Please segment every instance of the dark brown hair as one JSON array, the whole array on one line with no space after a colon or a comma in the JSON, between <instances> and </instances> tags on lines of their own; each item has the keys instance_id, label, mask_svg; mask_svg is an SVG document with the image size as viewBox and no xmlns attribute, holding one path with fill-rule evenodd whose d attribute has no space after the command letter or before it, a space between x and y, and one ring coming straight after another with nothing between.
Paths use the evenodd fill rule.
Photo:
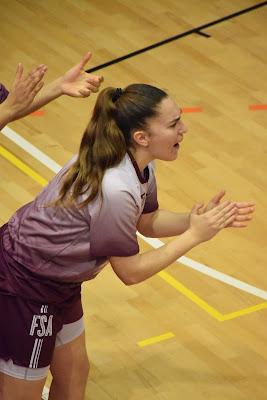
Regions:
<instances>
[{"instance_id":1,"label":"dark brown hair","mask_svg":"<svg viewBox=\"0 0 267 400\"><path fill-rule=\"evenodd\" d=\"M57 205L64 203L72 204L77 202L78 197L88 192L86 199L79 204L79 207L83 207L93 200L101 191L101 185L104 174L107 169L116 166L121 162L127 151L133 146L132 139L132 133L138 129L145 129L147 120L157 114L157 108L162 100L167 97L167 93L160 89L146 84L132 84L122 90L110 87L103 89L99 94L91 118L82 138L77 159L67 172L60 190L58 198L55 203Z\"/></svg>"}]
</instances>

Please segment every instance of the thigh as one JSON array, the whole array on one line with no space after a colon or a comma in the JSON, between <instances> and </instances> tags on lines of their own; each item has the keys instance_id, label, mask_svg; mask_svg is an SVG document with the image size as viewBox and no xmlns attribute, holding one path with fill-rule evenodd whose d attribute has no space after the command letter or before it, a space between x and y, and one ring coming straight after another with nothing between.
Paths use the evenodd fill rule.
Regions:
<instances>
[{"instance_id":1,"label":"thigh","mask_svg":"<svg viewBox=\"0 0 267 400\"><path fill-rule=\"evenodd\" d=\"M54 353L50 367L51 372L54 379L56 379L58 383L62 383L66 385L71 386L79 377L87 375L89 367L89 363L86 350L85 341L85 335L84 331L80 335L70 342L56 347Z\"/></svg>"},{"instance_id":2,"label":"thigh","mask_svg":"<svg viewBox=\"0 0 267 400\"><path fill-rule=\"evenodd\" d=\"M0 373L0 400L37 400L41 399L42 391L45 383L45 379L41 379L36 381L28 381L16 378Z\"/></svg>"},{"instance_id":3,"label":"thigh","mask_svg":"<svg viewBox=\"0 0 267 400\"><path fill-rule=\"evenodd\" d=\"M51 399L62 399L69 400L73 399L80 400L84 399L89 370L89 364L86 351L85 342L85 335L84 332L78 337L77 337L72 341L64 345L56 347L50 368L53 378L50 390L50 395Z\"/></svg>"}]
</instances>

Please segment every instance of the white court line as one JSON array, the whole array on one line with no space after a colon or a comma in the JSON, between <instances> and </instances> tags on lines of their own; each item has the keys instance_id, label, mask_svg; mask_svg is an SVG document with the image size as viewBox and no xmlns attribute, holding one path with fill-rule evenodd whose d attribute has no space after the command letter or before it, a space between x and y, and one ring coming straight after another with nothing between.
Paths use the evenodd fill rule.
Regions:
<instances>
[{"instance_id":1,"label":"white court line","mask_svg":"<svg viewBox=\"0 0 267 400\"><path fill-rule=\"evenodd\" d=\"M190 268L200 272L222 282L263 299L267 301L267 291L258 288L220 272L203 264L184 256L182 256L175 261L180 263ZM149 238L145 237L139 233L138 234L141 238L153 247L158 248L165 244L158 239L154 238Z\"/></svg>"},{"instance_id":2,"label":"white court line","mask_svg":"<svg viewBox=\"0 0 267 400\"><path fill-rule=\"evenodd\" d=\"M195 261L187 257L183 256L176 260L176 261L190 268L198 271L215 279L253 295L263 299L267 301L267 291L258 288L220 272L201 263ZM9 127L4 127L2 133L12 141L22 148L28 153L52 171L58 173L61 168L61 166L30 143L15 132ZM154 238L148 238L138 233L138 236L143 239L146 243L150 244L154 248L158 248L164 245L164 243L158 239Z\"/></svg>"},{"instance_id":3,"label":"white court line","mask_svg":"<svg viewBox=\"0 0 267 400\"><path fill-rule=\"evenodd\" d=\"M1 132L2 132L4 136L5 136L27 152L40 162L51 170L56 173L58 173L61 168L62 167L49 157L34 146L29 142L19 135L9 127L4 127Z\"/></svg>"}]
</instances>

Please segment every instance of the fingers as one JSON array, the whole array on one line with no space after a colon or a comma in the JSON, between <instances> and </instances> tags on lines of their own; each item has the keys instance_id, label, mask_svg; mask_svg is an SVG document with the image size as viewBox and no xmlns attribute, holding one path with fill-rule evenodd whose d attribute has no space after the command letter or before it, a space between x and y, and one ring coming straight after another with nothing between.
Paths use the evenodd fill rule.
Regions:
<instances>
[{"instance_id":1,"label":"fingers","mask_svg":"<svg viewBox=\"0 0 267 400\"><path fill-rule=\"evenodd\" d=\"M218 214L223 215L227 212L232 208L235 207L235 203L230 201L231 200L227 200L220 204L215 207L209 211L207 212L211 214L209 215L214 215Z\"/></svg>"},{"instance_id":2,"label":"fingers","mask_svg":"<svg viewBox=\"0 0 267 400\"><path fill-rule=\"evenodd\" d=\"M248 218L251 219L252 217L252 213L253 215L254 210L248 209L247 211L243 210L240 212L241 211L237 209L238 211L237 210L238 214L237 217L239 221L244 221L244 218Z\"/></svg>"},{"instance_id":3,"label":"fingers","mask_svg":"<svg viewBox=\"0 0 267 400\"><path fill-rule=\"evenodd\" d=\"M100 86L104 79L103 76L89 75L90 76L86 77L85 82L89 84L92 89L94 88L99 89ZM88 75L87 72L86 75Z\"/></svg>"},{"instance_id":4,"label":"fingers","mask_svg":"<svg viewBox=\"0 0 267 400\"><path fill-rule=\"evenodd\" d=\"M233 221L233 223L229 226L232 228L244 228L248 226L248 223Z\"/></svg>"},{"instance_id":5,"label":"fingers","mask_svg":"<svg viewBox=\"0 0 267 400\"><path fill-rule=\"evenodd\" d=\"M220 221L220 228L224 228L228 226L235 221L236 217L237 210L236 207L233 207L226 212L222 214Z\"/></svg>"},{"instance_id":6,"label":"fingers","mask_svg":"<svg viewBox=\"0 0 267 400\"><path fill-rule=\"evenodd\" d=\"M23 77L23 68L20 62L17 68L15 81L12 89L8 97L9 105L10 109L12 113L12 118L18 118L21 112L24 112L31 103L36 95L43 86L42 78L47 70L47 68L44 64L40 64L40 65L34 68L28 73L27 77Z\"/></svg>"},{"instance_id":7,"label":"fingers","mask_svg":"<svg viewBox=\"0 0 267 400\"><path fill-rule=\"evenodd\" d=\"M35 97L35 96L41 89L44 85L44 82L42 81L37 84L32 92L33 92L33 97Z\"/></svg>"},{"instance_id":8,"label":"fingers","mask_svg":"<svg viewBox=\"0 0 267 400\"><path fill-rule=\"evenodd\" d=\"M234 202L229 201L225 201L211 210L206 213L213 221L215 227L216 225L220 231L222 229L224 228L230 224L235 220L237 212L237 209Z\"/></svg>"},{"instance_id":9,"label":"fingers","mask_svg":"<svg viewBox=\"0 0 267 400\"><path fill-rule=\"evenodd\" d=\"M17 67L16 72L14 84L15 85L21 80L23 73L23 67L21 63L19 63Z\"/></svg>"},{"instance_id":10,"label":"fingers","mask_svg":"<svg viewBox=\"0 0 267 400\"><path fill-rule=\"evenodd\" d=\"M222 190L216 194L211 200L211 202L216 203L214 204L219 204L219 203L226 193L226 191L224 190Z\"/></svg>"},{"instance_id":11,"label":"fingers","mask_svg":"<svg viewBox=\"0 0 267 400\"><path fill-rule=\"evenodd\" d=\"M47 67L43 64L42 64L35 68L31 71L30 72L27 77L25 83L27 87L29 92L34 91L36 91L33 89L36 89L36 86L40 87L39 84L44 76L47 70ZM42 84L41 88L43 86ZM38 91L41 89L37 90Z\"/></svg>"},{"instance_id":12,"label":"fingers","mask_svg":"<svg viewBox=\"0 0 267 400\"><path fill-rule=\"evenodd\" d=\"M83 57L81 61L79 63L79 65L78 63L80 69L83 70L85 65L86 65L87 62L91 59L92 55L92 53L91 52L87 52Z\"/></svg>"},{"instance_id":13,"label":"fingers","mask_svg":"<svg viewBox=\"0 0 267 400\"><path fill-rule=\"evenodd\" d=\"M202 203L198 203L194 205L191 211L192 214L198 214L200 213L202 208L203 208L204 204Z\"/></svg>"},{"instance_id":14,"label":"fingers","mask_svg":"<svg viewBox=\"0 0 267 400\"><path fill-rule=\"evenodd\" d=\"M90 96L91 92L91 90L89 89L83 88L85 89L80 89L78 92L80 93L81 97L86 97Z\"/></svg>"},{"instance_id":15,"label":"fingers","mask_svg":"<svg viewBox=\"0 0 267 400\"><path fill-rule=\"evenodd\" d=\"M255 205L249 205L246 203L245 202L243 206L237 205L238 213L240 215L252 214L255 210Z\"/></svg>"},{"instance_id":16,"label":"fingers","mask_svg":"<svg viewBox=\"0 0 267 400\"><path fill-rule=\"evenodd\" d=\"M92 76L88 78L87 78L84 84L84 87L79 90L79 92L83 97L87 97L92 93L97 93L99 90L100 85L103 81L103 77L99 76Z\"/></svg>"},{"instance_id":17,"label":"fingers","mask_svg":"<svg viewBox=\"0 0 267 400\"><path fill-rule=\"evenodd\" d=\"M251 201L247 202L235 202L237 207L239 208L250 207L255 207L256 203L255 205L255 202Z\"/></svg>"}]
</instances>

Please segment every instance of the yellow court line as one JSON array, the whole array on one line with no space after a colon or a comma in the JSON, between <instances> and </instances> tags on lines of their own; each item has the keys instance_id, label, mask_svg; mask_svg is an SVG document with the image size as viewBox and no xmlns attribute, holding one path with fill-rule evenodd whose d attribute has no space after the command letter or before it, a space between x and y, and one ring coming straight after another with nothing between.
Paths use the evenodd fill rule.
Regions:
<instances>
[{"instance_id":1,"label":"yellow court line","mask_svg":"<svg viewBox=\"0 0 267 400\"><path fill-rule=\"evenodd\" d=\"M167 272L165 271L160 271L158 274L163 280L173 287L178 291L182 293L185 297L189 298L192 302L196 304L202 309L219 321L223 321L223 314L222 314L199 297L194 293L187 288L178 281Z\"/></svg>"},{"instance_id":2,"label":"yellow court line","mask_svg":"<svg viewBox=\"0 0 267 400\"><path fill-rule=\"evenodd\" d=\"M141 347L143 347L160 342L174 337L176 336L171 332L169 332L158 336L152 337L138 342L138 345Z\"/></svg>"},{"instance_id":3,"label":"yellow court line","mask_svg":"<svg viewBox=\"0 0 267 400\"><path fill-rule=\"evenodd\" d=\"M251 307L234 312L227 314L223 315L223 321L231 320L232 319L245 315L267 308L267 302L265 302Z\"/></svg>"},{"instance_id":4,"label":"yellow court line","mask_svg":"<svg viewBox=\"0 0 267 400\"><path fill-rule=\"evenodd\" d=\"M0 155L1 155L10 162L23 172L34 180L42 186L47 186L45 185L49 182L41 176L28 166L19 159L14 155L0 145Z\"/></svg>"},{"instance_id":5,"label":"yellow court line","mask_svg":"<svg viewBox=\"0 0 267 400\"><path fill-rule=\"evenodd\" d=\"M197 305L206 312L217 320L221 322L229 320L261 310L267 308L267 302L266 302L244 309L227 314L224 315L211 306L206 302L179 282L166 271L160 271L157 275L163 279L167 283L173 287L178 291ZM11 163L42 186L46 186L49 182L10 152L0 145L0 154ZM144 340L138 343L140 343L148 341L153 342L153 338ZM165 335L155 337L156 342L164 339L156 340L156 338L160 338ZM173 335L171 332L166 335Z\"/></svg>"}]
</instances>

